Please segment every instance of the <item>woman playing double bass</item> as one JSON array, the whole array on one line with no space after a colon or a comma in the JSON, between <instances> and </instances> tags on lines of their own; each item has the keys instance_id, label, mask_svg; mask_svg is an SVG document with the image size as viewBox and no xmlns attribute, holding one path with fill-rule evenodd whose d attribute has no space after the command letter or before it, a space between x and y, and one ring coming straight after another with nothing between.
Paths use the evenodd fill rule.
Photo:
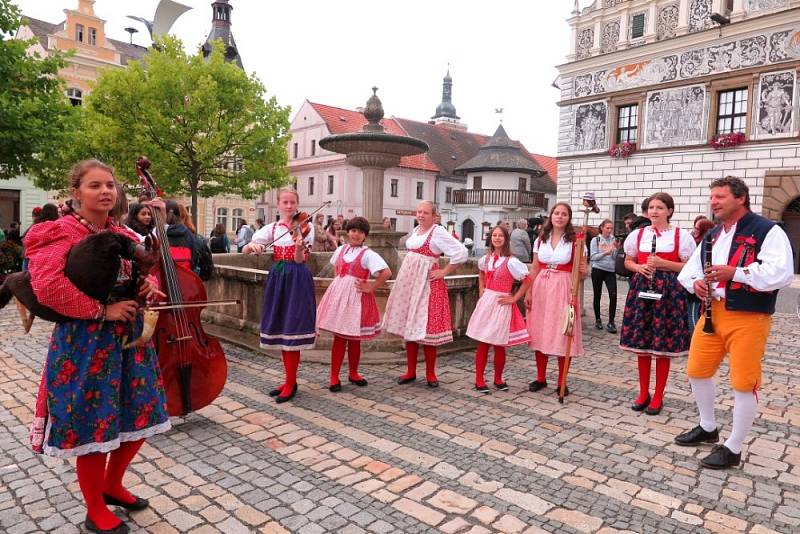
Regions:
<instances>
[{"instance_id":1,"label":"woman playing double bass","mask_svg":"<svg viewBox=\"0 0 800 534\"><path fill-rule=\"evenodd\" d=\"M34 449L59 458L75 457L78 480L87 508L85 527L92 532L124 534L130 529L108 509L109 504L135 510L148 506L148 502L131 494L122 484L123 475L145 438L167 431L170 426L159 364L151 343L123 350L123 338L128 332L130 322L134 322L136 331L142 327L135 300L121 300L106 305L80 292L63 273L70 249L88 235L103 231L123 234L138 243L138 236L108 217L117 199L117 183L110 167L96 160L87 160L77 164L71 172L70 183L74 210L56 221L43 222L32 227L25 238L32 287L39 302L73 319L55 326L50 343L31 436ZM147 300L161 295L154 277L147 277L140 286L139 295ZM132 270L129 262L124 261L118 277L120 283L130 279ZM164 207L160 201L155 201L153 207Z\"/></svg>"}]
</instances>

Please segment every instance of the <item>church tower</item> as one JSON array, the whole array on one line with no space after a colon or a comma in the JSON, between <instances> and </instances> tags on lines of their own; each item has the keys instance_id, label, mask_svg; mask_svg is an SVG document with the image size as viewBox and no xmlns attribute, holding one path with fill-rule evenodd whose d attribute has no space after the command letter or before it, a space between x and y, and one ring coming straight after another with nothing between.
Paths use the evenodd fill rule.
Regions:
<instances>
[{"instance_id":1,"label":"church tower","mask_svg":"<svg viewBox=\"0 0 800 534\"><path fill-rule=\"evenodd\" d=\"M441 103L437 106L435 114L432 118L434 124L441 124L458 129L467 130L467 125L461 123L456 113L456 109L452 103L452 78L450 74L448 65L447 73L443 79L443 84L442 99Z\"/></svg>"},{"instance_id":2,"label":"church tower","mask_svg":"<svg viewBox=\"0 0 800 534\"><path fill-rule=\"evenodd\" d=\"M212 27L206 42L202 47L204 58L208 58L212 50L211 42L216 39L221 39L226 46L224 54L226 62L235 62L239 67L243 69L243 65L231 29L231 13L233 9L228 0L217 0L211 4L212 8Z\"/></svg>"}]
</instances>

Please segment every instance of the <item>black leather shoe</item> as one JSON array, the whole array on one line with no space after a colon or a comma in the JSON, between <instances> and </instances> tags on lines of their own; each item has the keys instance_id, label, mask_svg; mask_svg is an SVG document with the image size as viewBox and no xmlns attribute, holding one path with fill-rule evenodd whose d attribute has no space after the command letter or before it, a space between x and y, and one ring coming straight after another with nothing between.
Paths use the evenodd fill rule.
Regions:
<instances>
[{"instance_id":1,"label":"black leather shoe","mask_svg":"<svg viewBox=\"0 0 800 534\"><path fill-rule=\"evenodd\" d=\"M495 383L494 386L497 390L502 391L508 391L509 389L507 383L503 382L499 384Z\"/></svg>"},{"instance_id":2,"label":"black leather shoe","mask_svg":"<svg viewBox=\"0 0 800 534\"><path fill-rule=\"evenodd\" d=\"M431 380L427 381L427 386L430 388L437 388L439 387L439 383L438 380L434 380L430 381Z\"/></svg>"},{"instance_id":3,"label":"black leather shoe","mask_svg":"<svg viewBox=\"0 0 800 534\"><path fill-rule=\"evenodd\" d=\"M332 392L337 392L341 391L342 387L340 382L335 383L337 384L333 384L329 385L329 391Z\"/></svg>"},{"instance_id":4,"label":"black leather shoe","mask_svg":"<svg viewBox=\"0 0 800 534\"><path fill-rule=\"evenodd\" d=\"M706 431L699 425L691 430L681 434L674 438L674 442L680 446L692 446L710 443L717 443L719 440L719 430L718 428L712 431Z\"/></svg>"},{"instance_id":5,"label":"black leather shoe","mask_svg":"<svg viewBox=\"0 0 800 534\"><path fill-rule=\"evenodd\" d=\"M564 396L565 397L569 395L571 393L568 387L569 386L565 387ZM555 391L556 395L556 396L560 396L560 386L558 386Z\"/></svg>"},{"instance_id":6,"label":"black leather shoe","mask_svg":"<svg viewBox=\"0 0 800 534\"><path fill-rule=\"evenodd\" d=\"M408 377L404 377L402 376L397 379L397 384L401 385L410 383L416 381L416 376Z\"/></svg>"},{"instance_id":7,"label":"black leather shoe","mask_svg":"<svg viewBox=\"0 0 800 534\"><path fill-rule=\"evenodd\" d=\"M298 386L296 383L293 388L291 393L287 396L285 397L280 395L276 396L275 400L278 404L286 402L292 399L296 394L298 390Z\"/></svg>"},{"instance_id":8,"label":"black leather shoe","mask_svg":"<svg viewBox=\"0 0 800 534\"><path fill-rule=\"evenodd\" d=\"M368 385L368 383L366 379L362 378L358 380L354 380L352 377L348 377L348 381L353 384L360 387L364 387Z\"/></svg>"},{"instance_id":9,"label":"black leather shoe","mask_svg":"<svg viewBox=\"0 0 800 534\"><path fill-rule=\"evenodd\" d=\"M87 517L85 520L84 526L88 531L100 534L129 534L130 529L126 523L122 522L114 528L110 529L100 529L92 520Z\"/></svg>"},{"instance_id":10,"label":"black leather shoe","mask_svg":"<svg viewBox=\"0 0 800 534\"><path fill-rule=\"evenodd\" d=\"M536 392L548 386L546 381L538 381L538 380L529 383L529 391L534 392Z\"/></svg>"},{"instance_id":11,"label":"black leather shoe","mask_svg":"<svg viewBox=\"0 0 800 534\"><path fill-rule=\"evenodd\" d=\"M603 330L604 327L603 326L601 321L600 320L596 320L595 324L595 328L599 330Z\"/></svg>"},{"instance_id":12,"label":"black leather shoe","mask_svg":"<svg viewBox=\"0 0 800 534\"><path fill-rule=\"evenodd\" d=\"M712 469L724 469L739 465L741 460L741 453L735 454L724 445L716 445L708 456L702 459L700 463L704 467Z\"/></svg>"},{"instance_id":13,"label":"black leather shoe","mask_svg":"<svg viewBox=\"0 0 800 534\"><path fill-rule=\"evenodd\" d=\"M478 392L485 394L489 394L490 392L488 386L484 384L485 385L476 385L475 388Z\"/></svg>"},{"instance_id":14,"label":"black leather shoe","mask_svg":"<svg viewBox=\"0 0 800 534\"><path fill-rule=\"evenodd\" d=\"M275 397L279 395L280 395L283 386L282 385L270 391L269 394L270 397Z\"/></svg>"},{"instance_id":15,"label":"black leather shoe","mask_svg":"<svg viewBox=\"0 0 800 534\"><path fill-rule=\"evenodd\" d=\"M663 401L662 404L657 407L649 406L645 409L645 413L648 415L656 415L660 414L663 408Z\"/></svg>"},{"instance_id":16,"label":"black leather shoe","mask_svg":"<svg viewBox=\"0 0 800 534\"><path fill-rule=\"evenodd\" d=\"M617 329L614 323L608 323L606 326L606 330L610 333L615 334L617 333Z\"/></svg>"},{"instance_id":17,"label":"black leather shoe","mask_svg":"<svg viewBox=\"0 0 800 534\"><path fill-rule=\"evenodd\" d=\"M631 405L631 409L634 411L640 412L647 408L650 403L651 399L649 393L645 400L641 403L637 403L635 402Z\"/></svg>"},{"instance_id":18,"label":"black leather shoe","mask_svg":"<svg viewBox=\"0 0 800 534\"><path fill-rule=\"evenodd\" d=\"M124 502L114 497L104 493L103 496L105 504L109 505L118 506L130 510L141 510L147 508L149 504L148 500L138 497L134 497L135 501L128 503L129 502Z\"/></svg>"}]
</instances>

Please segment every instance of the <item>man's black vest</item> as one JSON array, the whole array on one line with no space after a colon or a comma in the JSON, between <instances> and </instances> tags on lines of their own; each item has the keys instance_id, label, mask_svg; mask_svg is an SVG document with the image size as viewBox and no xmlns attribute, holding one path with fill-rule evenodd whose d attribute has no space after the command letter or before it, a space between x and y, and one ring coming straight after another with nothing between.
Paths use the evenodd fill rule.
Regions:
<instances>
[{"instance_id":1,"label":"man's black vest","mask_svg":"<svg viewBox=\"0 0 800 534\"><path fill-rule=\"evenodd\" d=\"M776 223L749 211L737 223L729 253L728 264L739 267L746 267L754 261L761 262L757 259L766 236ZM732 280L726 283L725 291L726 295L725 302L726 309L733 311L745 311L774 314L778 291L760 292L745 284L740 284ZM709 231L712 238L715 242L722 229L722 225L718 225ZM706 240L702 240L700 258L704 257Z\"/></svg>"}]
</instances>

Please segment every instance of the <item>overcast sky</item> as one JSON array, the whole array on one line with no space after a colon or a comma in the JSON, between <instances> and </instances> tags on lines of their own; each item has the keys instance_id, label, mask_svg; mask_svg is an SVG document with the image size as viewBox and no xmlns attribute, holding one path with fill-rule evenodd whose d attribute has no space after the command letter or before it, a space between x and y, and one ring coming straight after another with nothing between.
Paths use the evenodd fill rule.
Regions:
<instances>
[{"instance_id":1,"label":"overcast sky","mask_svg":"<svg viewBox=\"0 0 800 534\"><path fill-rule=\"evenodd\" d=\"M521 140L531 152L555 156L557 147L558 91L551 86L557 75L555 66L564 62L569 48L569 28L566 22L574 2L567 0L342 0L231 0L233 31L247 73L255 73L282 105L290 105L294 113L305 100L352 109L363 105L376 84L387 115L422 121L430 119L441 99L442 79L450 61L453 80L453 102L462 121L474 132L492 134L500 121L494 108L504 107L503 122L510 137ZM134 37L134 43L149 46L149 36L142 24L126 18L130 14L152 19L158 0L96 0L95 14L106 21L106 33L113 38L127 41L130 37L123 29L129 25L141 30ZM193 9L180 17L171 30L189 48L204 43L211 23L211 0L179 0ZM53 23L64 21L63 9L77 9L78 0L14 0L26 15Z\"/></svg>"}]
</instances>

